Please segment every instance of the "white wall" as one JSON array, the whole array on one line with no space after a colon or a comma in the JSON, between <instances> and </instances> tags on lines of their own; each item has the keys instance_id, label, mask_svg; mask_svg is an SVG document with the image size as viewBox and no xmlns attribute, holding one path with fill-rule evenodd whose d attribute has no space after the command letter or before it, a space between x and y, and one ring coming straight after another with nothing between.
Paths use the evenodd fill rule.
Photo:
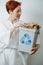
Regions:
<instances>
[{"instance_id":1,"label":"white wall","mask_svg":"<svg viewBox=\"0 0 43 65\"><path fill-rule=\"evenodd\" d=\"M43 58L43 0L17 0L21 2L22 2L22 13L21 20L26 21L24 22L29 22L33 21L39 23L40 24L42 28L41 28L40 41L40 48L37 52L37 53L32 56L32 60L31 65L35 65L37 61L38 63L39 61L42 62ZM3 7L1 8L0 9L1 9L0 12L0 21L2 21L4 19L8 17L8 15L5 9L4 10L5 7L1 5L5 5L3 4L8 0L1 0L0 2L2 2L0 5L0 7Z\"/></svg>"}]
</instances>

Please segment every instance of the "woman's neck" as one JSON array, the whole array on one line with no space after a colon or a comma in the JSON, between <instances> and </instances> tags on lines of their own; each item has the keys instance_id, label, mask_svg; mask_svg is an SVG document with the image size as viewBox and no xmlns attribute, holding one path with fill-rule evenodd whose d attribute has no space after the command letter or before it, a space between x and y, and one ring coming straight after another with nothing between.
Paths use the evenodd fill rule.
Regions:
<instances>
[{"instance_id":1,"label":"woman's neck","mask_svg":"<svg viewBox=\"0 0 43 65\"><path fill-rule=\"evenodd\" d=\"M15 20L16 21L18 20L11 18L13 17L9 17L8 19L12 24Z\"/></svg>"}]
</instances>

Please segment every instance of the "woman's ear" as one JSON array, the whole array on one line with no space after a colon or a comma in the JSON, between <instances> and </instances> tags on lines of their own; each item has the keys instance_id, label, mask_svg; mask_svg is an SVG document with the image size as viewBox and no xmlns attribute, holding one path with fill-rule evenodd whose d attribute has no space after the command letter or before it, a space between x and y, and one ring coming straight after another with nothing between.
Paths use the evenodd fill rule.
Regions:
<instances>
[{"instance_id":1,"label":"woman's ear","mask_svg":"<svg viewBox=\"0 0 43 65\"><path fill-rule=\"evenodd\" d=\"M9 10L9 14L12 14L12 12L13 11Z\"/></svg>"}]
</instances>

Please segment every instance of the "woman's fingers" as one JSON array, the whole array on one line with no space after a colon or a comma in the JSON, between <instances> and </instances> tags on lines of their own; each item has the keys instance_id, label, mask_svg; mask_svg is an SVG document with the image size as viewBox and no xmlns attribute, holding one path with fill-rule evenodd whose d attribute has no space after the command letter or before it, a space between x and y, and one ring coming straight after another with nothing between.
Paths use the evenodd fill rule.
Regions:
<instances>
[{"instance_id":1,"label":"woman's fingers","mask_svg":"<svg viewBox=\"0 0 43 65\"><path fill-rule=\"evenodd\" d=\"M38 51L39 45L40 44L36 44L35 47L32 48L30 53L28 54L33 55L35 52L36 54L37 49Z\"/></svg>"}]
</instances>

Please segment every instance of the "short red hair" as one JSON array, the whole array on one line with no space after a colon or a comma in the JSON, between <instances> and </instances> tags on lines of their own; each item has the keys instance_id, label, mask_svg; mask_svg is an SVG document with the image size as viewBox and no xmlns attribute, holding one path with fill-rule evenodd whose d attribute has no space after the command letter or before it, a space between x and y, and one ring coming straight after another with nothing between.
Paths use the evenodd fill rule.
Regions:
<instances>
[{"instance_id":1,"label":"short red hair","mask_svg":"<svg viewBox=\"0 0 43 65\"><path fill-rule=\"evenodd\" d=\"M17 6L21 5L21 3L17 1L11 0L12 1L8 1L6 4L6 9L9 14L9 10L13 11Z\"/></svg>"}]
</instances>

